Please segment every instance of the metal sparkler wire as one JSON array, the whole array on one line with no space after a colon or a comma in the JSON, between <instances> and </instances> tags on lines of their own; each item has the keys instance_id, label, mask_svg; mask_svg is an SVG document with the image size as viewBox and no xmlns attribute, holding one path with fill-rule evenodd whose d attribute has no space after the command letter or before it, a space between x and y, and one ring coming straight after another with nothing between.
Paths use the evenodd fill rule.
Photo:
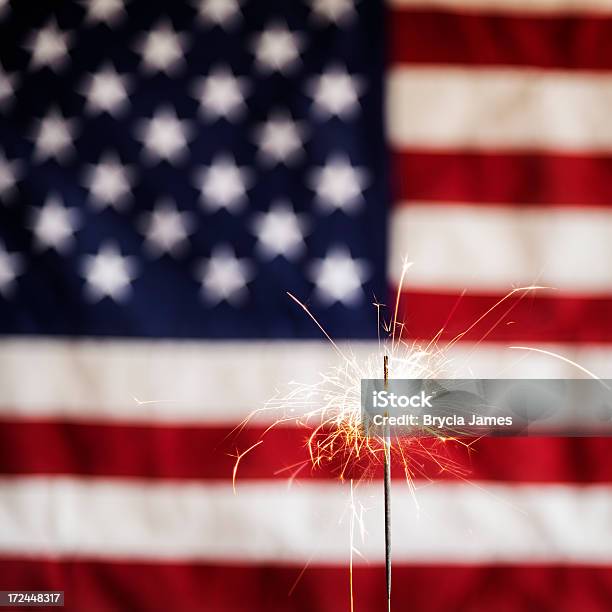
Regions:
<instances>
[{"instance_id":1,"label":"metal sparkler wire","mask_svg":"<svg viewBox=\"0 0 612 612\"><path fill-rule=\"evenodd\" d=\"M391 550L391 445L389 424L385 425L384 440L384 520L385 542L385 567L386 583L387 605L388 612L391 612L391 575L392 571ZM389 370L388 366L389 362L388 355L384 355L383 360L384 381L385 389L388 387Z\"/></svg>"}]
</instances>

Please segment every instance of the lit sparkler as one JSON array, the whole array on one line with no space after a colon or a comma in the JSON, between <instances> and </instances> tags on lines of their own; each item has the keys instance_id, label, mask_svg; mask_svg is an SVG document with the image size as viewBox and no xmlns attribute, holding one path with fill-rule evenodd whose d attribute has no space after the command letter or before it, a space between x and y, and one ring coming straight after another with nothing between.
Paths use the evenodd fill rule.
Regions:
<instances>
[{"instance_id":1,"label":"lit sparkler","mask_svg":"<svg viewBox=\"0 0 612 612\"><path fill-rule=\"evenodd\" d=\"M291 294L287 294L312 320L329 342L340 358L339 365L319 374L319 380L313 384L291 383L289 392L268 401L265 406L255 411L242 425L261 413L272 415L272 422L263 435L276 426L289 423L308 427L311 432L306 442L312 469L326 465L337 466L338 478L344 482L352 466L359 466L363 479L382 463L384 474L385 546L386 591L388 611L391 605L391 468L393 462L401 466L406 481L414 495L414 481L416 477L427 476L425 464L435 465L439 473L449 472L460 478L465 478L470 470L445 452L445 445L452 441L469 449L472 443L424 427L410 436L398 435L392 438L388 427L380 437L366 432L361 421L361 379L380 379L380 365L383 364L383 377L386 384L390 378L403 379L452 378L451 363L446 351L511 297L519 293L521 297L531 290L547 288L533 285L514 289L483 314L459 335L442 347L438 346L444 329L424 345L403 339L404 323L398 320L400 300L405 276L410 264L405 262L397 292L391 321L387 323L381 319L381 304L376 303L379 337L378 348L366 358L359 359L348 349L341 348L331 337L305 304ZM237 456L233 475L234 487L240 460L262 443L263 438ZM491 331L513 309L511 304L493 325ZM352 565L351 561L351 603L352 599Z\"/></svg>"}]
</instances>

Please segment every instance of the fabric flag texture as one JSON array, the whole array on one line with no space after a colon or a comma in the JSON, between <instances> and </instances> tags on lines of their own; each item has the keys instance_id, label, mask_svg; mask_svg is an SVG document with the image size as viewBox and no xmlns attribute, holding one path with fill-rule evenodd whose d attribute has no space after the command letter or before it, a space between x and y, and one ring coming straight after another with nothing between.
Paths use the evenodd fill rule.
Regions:
<instances>
[{"instance_id":1,"label":"fabric flag texture","mask_svg":"<svg viewBox=\"0 0 612 612\"><path fill-rule=\"evenodd\" d=\"M350 484L338 481L334 465L314 470L305 465L307 431L294 425L274 429L241 462L235 495L231 476L238 452L258 443L269 422L255 421L236 434L237 425L290 380L311 381L336 358L318 329L286 292L305 300L330 335L366 355L378 338L374 302L391 303L405 258L414 262L403 287L401 315L408 338L450 340L469 328L448 354L477 377L577 377L582 374L566 361L509 348L520 344L560 354L603 377L612 377L612 122L612 4L607 0L228 0L167 1L95 0L37 3L0 1L0 590L63 590L69 610L349 611L348 567L352 541L347 511ZM610 610L612 599L612 445L606 437L481 439L470 452L452 451L467 470L464 478L426 466L415 499L398 473L394 486L394 609L428 611ZM355 611L385 608L381 474L359 486L365 533L355 544L353 588ZM528 284L549 288L515 294L475 326L471 325L511 290Z\"/></svg>"}]
</instances>

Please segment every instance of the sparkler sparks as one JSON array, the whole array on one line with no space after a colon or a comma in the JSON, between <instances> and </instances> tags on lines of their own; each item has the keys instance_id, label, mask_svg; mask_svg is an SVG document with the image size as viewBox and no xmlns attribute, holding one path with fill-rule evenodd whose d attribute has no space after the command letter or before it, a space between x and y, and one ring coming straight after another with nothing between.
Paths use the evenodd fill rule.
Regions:
<instances>
[{"instance_id":1,"label":"sparkler sparks","mask_svg":"<svg viewBox=\"0 0 612 612\"><path fill-rule=\"evenodd\" d=\"M378 323L383 332L376 349L366 359L359 359L348 349L341 348L326 331L306 305L290 293L289 296L314 322L339 356L339 363L320 375L316 383L289 383L289 392L271 399L261 408L254 411L244 422L243 427L254 417L264 414L271 418L272 423L266 431L285 423L306 427L310 432L306 442L312 468L335 466L339 480L345 481L352 467L358 468L361 478L368 478L389 456L389 464L398 463L401 467L407 483L412 487L415 476L425 476L423 466L426 459L434 462L440 472L449 471L461 475L467 472L460 464L448 458L441 448L450 438L438 435L432 430L421 430L420 436L408 437L402 436L392 437L368 435L361 422L361 379L380 379L382 363L384 377L398 379L451 378L451 364L444 349L438 346L439 334L425 345L406 341L403 337L404 324L398 320L401 285L394 306L393 320L387 323L381 317L381 304L376 303ZM254 447L239 455L239 460ZM404 271L411 265L405 264Z\"/></svg>"},{"instance_id":2,"label":"sparkler sparks","mask_svg":"<svg viewBox=\"0 0 612 612\"><path fill-rule=\"evenodd\" d=\"M287 395L270 400L264 408L255 413L270 411L277 416L268 430L283 423L290 422L312 428L307 443L312 468L338 462L340 466L338 477L343 481L350 465L361 464L362 477L366 476L372 467L383 462L384 470L385 545L387 609L391 611L391 472L392 454L397 457L409 486L413 486L413 478L419 467L418 456L424 456L435 461L441 471L452 470L461 473L460 465L444 460L444 456L418 438L411 439L399 437L392 443L388 425L382 437L366 435L361 420L361 378L379 378L382 362L385 385L391 376L398 378L432 378L444 374L447 363L443 351L437 348L435 339L425 347L407 343L402 338L403 324L397 322L401 285L396 300L392 324L382 326L387 336L383 341L380 337L381 304L376 304L379 335L378 351L363 362L344 352L329 335L309 309L293 295L289 295L315 323L340 357L340 364L327 373L321 373L319 382L311 385L296 383ZM353 535L355 511L351 515L350 593L351 611L353 608ZM245 451L237 455L233 473L234 492L239 463L244 456L261 444L260 440ZM353 482L351 478L351 500L353 500ZM409 265L405 264L402 279ZM442 443L447 439L439 438Z\"/></svg>"},{"instance_id":3,"label":"sparkler sparks","mask_svg":"<svg viewBox=\"0 0 612 612\"><path fill-rule=\"evenodd\" d=\"M287 423L303 426L310 431L306 444L312 467L335 466L338 478L343 481L350 476L351 468L356 466L365 478L385 461L385 437L367 435L361 421L361 379L380 378L382 365L386 356L388 378L427 378L444 377L448 363L443 351L437 348L433 343L425 347L396 340L394 345L390 342L381 342L380 348L362 362L351 353L343 351L336 343L332 344L341 357L340 364L321 374L315 384L291 383L287 394L274 398L250 416L265 414L272 416L273 423L268 429ZM420 455L435 458L441 470L460 467L442 464L442 456L423 439L398 437L389 440L387 453L402 465L407 482L411 484L415 476L420 474L418 461L412 461ZM447 438L439 438L440 442L445 442Z\"/></svg>"},{"instance_id":4,"label":"sparkler sparks","mask_svg":"<svg viewBox=\"0 0 612 612\"><path fill-rule=\"evenodd\" d=\"M382 435L371 435L363 428L361 410L361 379L380 379L382 363L385 384L389 379L416 379L453 378L452 365L446 351L515 294L525 295L530 291L547 287L533 286L516 288L485 312L463 332L442 347L439 343L444 327L425 345L403 339L404 323L398 320L404 277L411 264L405 261L390 322L385 322L381 316L383 304L375 303L379 336L378 347L366 359L359 359L348 349L341 348L327 332L305 304L291 294L287 294L309 316L329 342L339 357L339 363L326 372L321 372L316 383L291 383L289 392L268 401L264 407L257 410L244 422L243 427L252 418L263 413L272 416L272 423L265 431L261 440L237 456L233 474L234 489L240 460L259 445L269 430L284 423L302 426L310 431L306 441L310 465L314 469L324 466L332 467L341 481L350 477L353 500L353 475L357 470L358 480L370 477L382 464L384 473L385 541L387 608L391 610L391 525L390 520L391 464L399 466L416 502L414 479L421 477L429 478L426 467L435 466L439 474L446 472L465 480L470 469L451 457L447 451L449 442L461 445L469 450L474 442L444 435L429 428L420 428L414 436L396 435L392 437L387 426ZM351 542L350 570L351 610L353 603L352 580L353 542ZM509 306L483 338L513 309Z\"/></svg>"}]
</instances>

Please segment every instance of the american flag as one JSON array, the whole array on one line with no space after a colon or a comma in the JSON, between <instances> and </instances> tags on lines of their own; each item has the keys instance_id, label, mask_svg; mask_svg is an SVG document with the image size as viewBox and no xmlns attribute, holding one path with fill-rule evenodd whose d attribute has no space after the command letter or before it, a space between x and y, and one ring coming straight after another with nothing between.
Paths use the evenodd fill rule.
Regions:
<instances>
[{"instance_id":1,"label":"american flag","mask_svg":"<svg viewBox=\"0 0 612 612\"><path fill-rule=\"evenodd\" d=\"M77 610L335 611L349 608L347 489L332 468L294 470L306 457L303 428L277 427L241 462L236 496L231 485L236 453L259 441L267 423L254 422L235 438L233 429L288 380L311 380L336 358L318 330L285 293L304 299L331 335L366 355L377 337L375 302L387 302L396 289L404 256L413 262L404 291L402 316L411 339L455 338L512 288L535 283L556 288L512 298L462 337L449 354L476 376L577 377L572 365L543 353L518 354L507 347L516 343L558 353L601 375L612 377L612 228L610 179L612 69L612 3L608 0L391 0L195 0L191 3L99 0L34 3L0 0L0 590L64 590L67 608ZM394 609L428 611L609 610L612 602L612 470L606 438L483 438L465 460L469 481L433 472L414 498L400 478L394 484ZM353 584L356 610L384 610L381 481L361 485L367 509Z\"/></svg>"}]
</instances>

